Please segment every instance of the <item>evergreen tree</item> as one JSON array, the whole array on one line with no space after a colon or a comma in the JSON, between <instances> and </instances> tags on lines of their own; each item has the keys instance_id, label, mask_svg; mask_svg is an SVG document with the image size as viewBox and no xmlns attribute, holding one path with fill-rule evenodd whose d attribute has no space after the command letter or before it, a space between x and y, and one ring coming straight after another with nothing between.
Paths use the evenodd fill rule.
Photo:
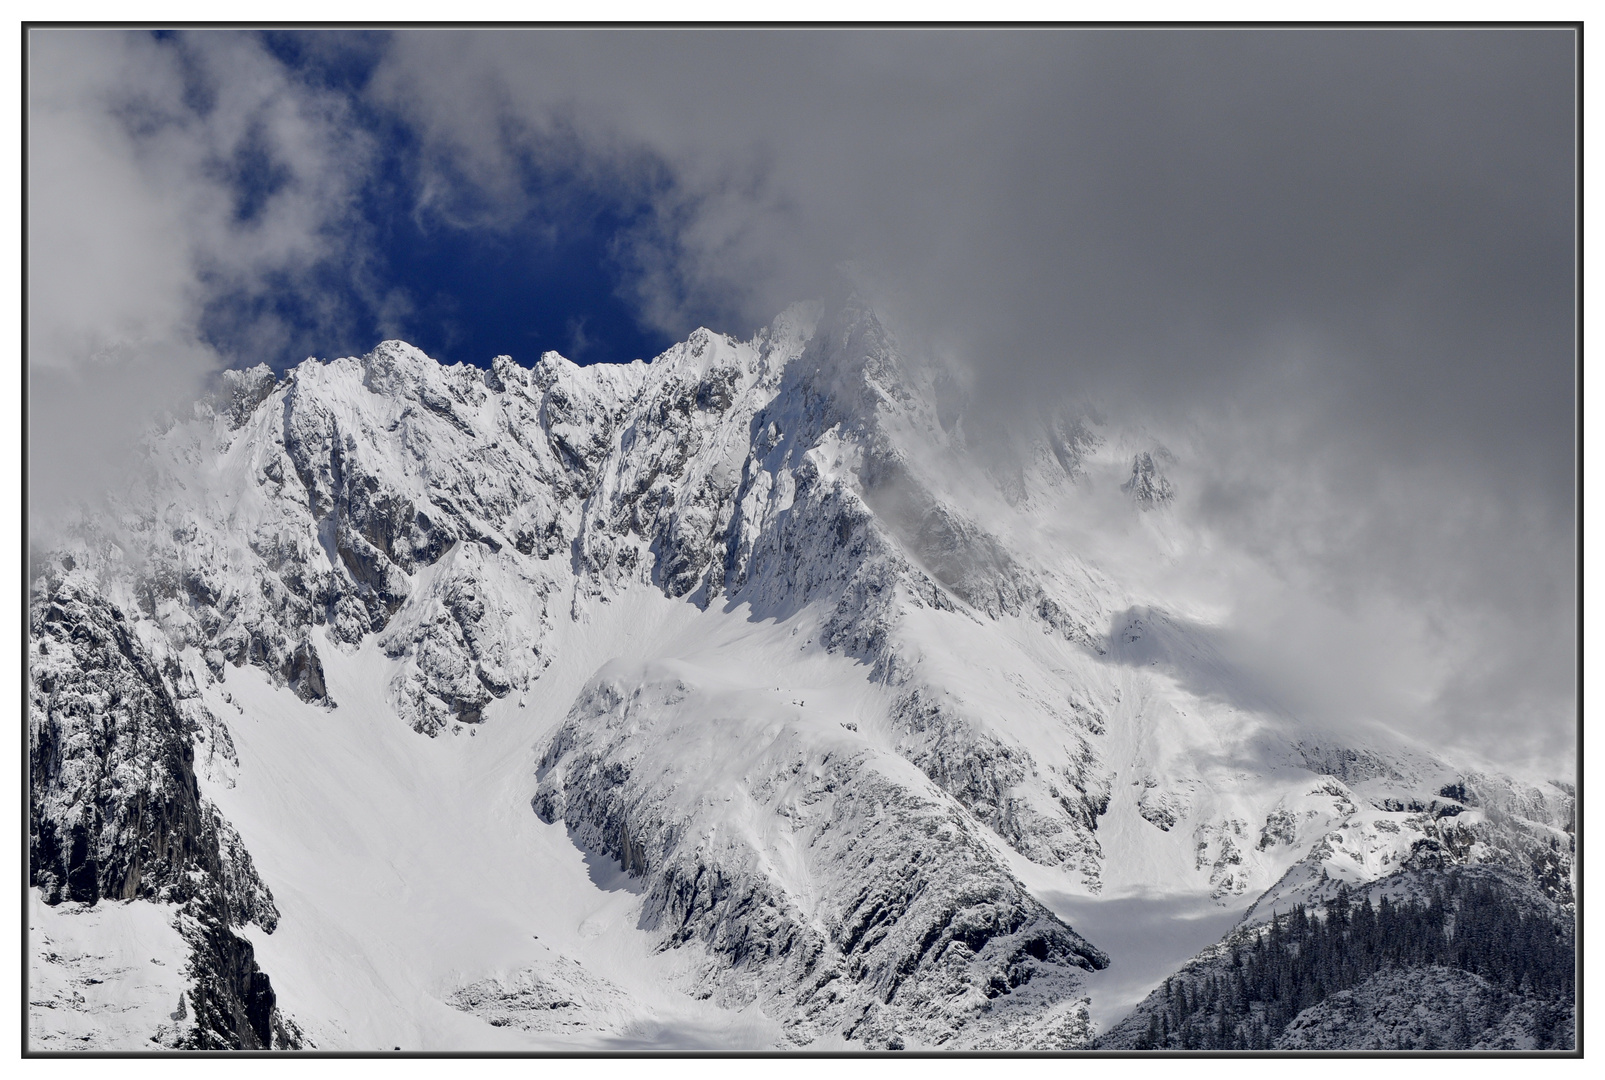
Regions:
<instances>
[{"instance_id":1,"label":"evergreen tree","mask_svg":"<svg viewBox=\"0 0 1605 1080\"><path fill-rule=\"evenodd\" d=\"M1228 961L1198 976L1169 978L1142 1041L1152 1047L1178 1044L1187 1049L1265 1049L1298 1013L1387 969L1443 965L1470 972L1539 1003L1534 1036L1546 1045L1562 1028L1572 1006L1576 961L1573 933L1542 916L1516 911L1492 885L1457 875L1433 885L1423 900L1392 901L1384 895L1374 907L1367 892L1356 901L1345 884L1316 912L1301 904L1273 917L1267 929L1231 941ZM1469 1015L1462 1004L1446 1029L1428 1041L1466 1049L1497 1018Z\"/></svg>"}]
</instances>

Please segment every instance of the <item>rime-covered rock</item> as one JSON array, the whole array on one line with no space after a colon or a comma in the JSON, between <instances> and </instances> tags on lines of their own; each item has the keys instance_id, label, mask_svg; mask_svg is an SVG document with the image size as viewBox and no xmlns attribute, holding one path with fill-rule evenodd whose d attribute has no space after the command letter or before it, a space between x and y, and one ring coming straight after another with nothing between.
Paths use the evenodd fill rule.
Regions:
<instances>
[{"instance_id":1,"label":"rime-covered rock","mask_svg":"<svg viewBox=\"0 0 1605 1080\"><path fill-rule=\"evenodd\" d=\"M739 1008L756 999L802 1046L827 1033L881 1048L912 1039L923 1045L966 1047L1002 1023L1042 1024L1021 1047L1054 1047L1046 1023L1076 999L1081 973L1106 967L1108 959L1034 899L979 837L974 819L932 787L909 783L906 764L873 751L842 729L824 739L762 698L699 685L699 673L679 664L642 670L611 669L587 688L543 755L534 809L545 821L564 821L579 844L605 853L644 881L643 925L662 932L665 947L702 946L711 956L702 978L723 1002ZM785 841L762 840L735 819L777 820Z\"/></svg>"},{"instance_id":2,"label":"rime-covered rock","mask_svg":"<svg viewBox=\"0 0 1605 1080\"><path fill-rule=\"evenodd\" d=\"M193 1047L261 1049L298 1046L292 1023L278 1015L269 977L254 962L252 946L236 930L250 922L271 934L280 916L234 829L200 793L195 772L196 747L216 740L221 727L194 698L189 674L159 639L144 641L136 621L105 599L81 571L49 567L36 578L30 608L32 674L29 725L31 801L30 881L46 903L148 900L175 906L180 932L193 949L187 971L196 1012L188 1042Z\"/></svg>"},{"instance_id":3,"label":"rime-covered rock","mask_svg":"<svg viewBox=\"0 0 1605 1080\"><path fill-rule=\"evenodd\" d=\"M531 702L550 712L517 801L640 881L639 921L661 949L691 958L693 991L736 1009L754 1004L796 1043L1010 1048L1082 1045L1092 1034L1082 984L1106 956L1034 896L1010 866L1030 863L1074 892L1156 889L1264 910L1318 897L1332 884L1485 866L1520 875L1561 909L1572 903L1574 792L1459 768L1395 737L1318 733L1282 711L1223 657L1213 630L1133 593L1043 525L1076 492L1103 484L1133 524L1162 529L1167 514L1137 515L1174 500L1169 451L1077 412L1022 415L1003 458L981 462L965 439L962 389L937 367L912 360L874 310L852 297L790 309L747 342L701 328L649 363L580 367L551 352L527 368L500 356L486 369L442 365L404 342L384 341L368 355L226 374L190 419L153 434L137 481L36 561L30 637L31 877L47 902L133 896L189 905L196 962L222 988L191 1003L216 1045L289 1045L300 1038L226 928L273 922L273 901L227 822L199 796L195 774L227 786L238 769L228 722L201 702L238 668L255 668L282 693L341 717L329 675L361 660L361 697L422 738L474 736ZM648 654L632 628L601 641L604 611L640 609L646 598L715 620L796 635L784 654L853 682L856 711L835 716L773 698L789 660L730 638L728 665L714 673ZM545 1032L562 1028L530 1017L571 983L586 1000L615 1001L603 983L505 971L467 980L452 1003L499 1026Z\"/></svg>"}]
</instances>

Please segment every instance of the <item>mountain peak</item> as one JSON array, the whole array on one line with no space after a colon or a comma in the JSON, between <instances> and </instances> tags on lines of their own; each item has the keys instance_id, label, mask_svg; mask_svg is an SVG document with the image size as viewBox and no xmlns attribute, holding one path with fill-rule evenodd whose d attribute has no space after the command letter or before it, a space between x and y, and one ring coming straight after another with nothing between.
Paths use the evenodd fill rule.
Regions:
<instances>
[{"instance_id":1,"label":"mountain peak","mask_svg":"<svg viewBox=\"0 0 1605 1080\"><path fill-rule=\"evenodd\" d=\"M49 655L31 674L30 739L60 750L60 768L34 772L33 876L47 906L93 878L98 894L185 904L172 882L213 881L205 916L236 930L285 896L261 1030L229 1029L239 1046L301 1036L326 1049L416 1030L417 1016L448 1016L439 1045L569 1046L622 1037L664 1014L686 1031L747 1032L760 1046L1042 1048L1078 1047L1247 912L1326 895L1333 882L1415 882L1485 866L1522 876L1560 912L1571 902L1571 795L1306 730L1234 671L1206 627L1133 600L1116 580L1066 545L1032 540L1037 503L999 491L941 415L938 374L912 359L859 295L790 308L747 342L701 328L649 363L579 366L550 351L528 369L499 356L489 369L441 365L404 341L385 341L364 357L302 363L280 382L264 368L225 375L214 412L152 436L144 478L111 520L89 520L33 590L33 636ZM1080 422L1049 413L1030 437L1041 465L1068 487L1125 459ZM144 814L109 745L127 749L126 776L157 775L144 747L193 763L199 797L174 834ZM1141 946L1107 928L1136 896L1167 895L1198 918ZM1172 499L1162 448L1135 455L1124 490L1144 509ZM217 935L197 963L203 996L246 961L216 955ZM197 853L184 867L159 863L173 849ZM1151 971L1135 988L1104 972Z\"/></svg>"}]
</instances>

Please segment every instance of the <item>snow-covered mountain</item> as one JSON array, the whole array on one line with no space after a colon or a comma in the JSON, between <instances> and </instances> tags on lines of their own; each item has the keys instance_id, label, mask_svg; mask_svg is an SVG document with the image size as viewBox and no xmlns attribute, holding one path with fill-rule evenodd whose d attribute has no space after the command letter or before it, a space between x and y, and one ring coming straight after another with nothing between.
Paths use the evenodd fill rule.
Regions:
<instances>
[{"instance_id":1,"label":"snow-covered mountain","mask_svg":"<svg viewBox=\"0 0 1605 1080\"><path fill-rule=\"evenodd\" d=\"M1208 626L1136 593L1042 525L1082 488L1102 486L1140 528L1170 512L1169 450L1077 415L1023 418L1011 467L971 454L950 381L907 360L874 312L852 298L827 309L799 305L748 342L701 330L650 363L578 367L550 352L534 366L446 367L394 340L363 357L231 373L192 417L152 435L140 480L33 562L31 1045L491 1049L556 1047L1073 1048L1090 1044L1200 950L1334 889L1490 866L1571 917L1573 793L1461 768L1384 733L1361 741L1304 726L1221 657ZM1329 1016L1299 1028L1323 1047L1349 1029Z\"/></svg>"}]
</instances>

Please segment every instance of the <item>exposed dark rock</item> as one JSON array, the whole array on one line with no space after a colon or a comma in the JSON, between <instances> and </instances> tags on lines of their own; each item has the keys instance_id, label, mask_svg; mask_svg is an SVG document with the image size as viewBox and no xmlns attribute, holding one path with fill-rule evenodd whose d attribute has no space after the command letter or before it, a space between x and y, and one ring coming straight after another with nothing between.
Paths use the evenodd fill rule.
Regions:
<instances>
[{"instance_id":1,"label":"exposed dark rock","mask_svg":"<svg viewBox=\"0 0 1605 1080\"><path fill-rule=\"evenodd\" d=\"M279 1012L269 976L258 968L251 943L233 930L213 890L187 903L178 917L179 930L192 949L187 971L192 983L188 995L193 1007L193 1025L183 1030L178 1048L242 1050L300 1049L304 1039L296 1026Z\"/></svg>"},{"instance_id":2,"label":"exposed dark rock","mask_svg":"<svg viewBox=\"0 0 1605 1080\"><path fill-rule=\"evenodd\" d=\"M295 650L288 659L284 673L285 680L301 700L309 702L321 702L332 708L335 704L328 696L325 688L322 665L315 648L309 640L304 640Z\"/></svg>"},{"instance_id":3,"label":"exposed dark rock","mask_svg":"<svg viewBox=\"0 0 1605 1080\"><path fill-rule=\"evenodd\" d=\"M226 418L231 429L237 429L242 426L260 404L272 394L277 384L277 378L265 363L250 369L225 371L220 375L221 389L217 396L218 410Z\"/></svg>"},{"instance_id":4,"label":"exposed dark rock","mask_svg":"<svg viewBox=\"0 0 1605 1080\"><path fill-rule=\"evenodd\" d=\"M1083 652L1134 669L1164 664L1197 675L1215 660L1185 652L1205 639L1155 609L1136 609L1073 558L1050 566L962 505L908 431L963 435L952 393L932 390L862 303L847 299L819 320L792 315L746 344L703 330L653 364L576 367L552 353L528 370L501 356L489 371L439 365L403 343L385 342L366 358L304 364L280 385L261 369L228 377L213 414L171 438L171 474L125 499L116 526L89 523L72 554L38 553L31 702L31 877L49 899L142 896L184 904L204 986L194 1004L210 1045L281 1045L270 990L234 926L272 923L271 902L229 826L199 797L193 774L229 757L227 727L206 712L195 684L249 663L305 701L331 706L322 663L373 638L394 665L383 696L401 722L428 736L498 718L496 701L531 693L553 650L552 618L586 621L602 605L645 585L692 604L808 628L801 645L858 660L887 709L862 729L895 783L858 752L778 735L741 790L790 827L794 854L824 881L853 883L820 898L765 868L766 855L742 838L702 836L709 819L670 807L667 784L610 728L628 699L596 685L546 746L533 809L641 882L643 923L668 948L696 948L703 993L737 1007L761 998L800 1044L829 1032L875 1048L947 1042L996 1048L1079 1045L1089 1032L1076 978L1103 956L1037 903L1002 864L985 829L1028 858L1100 882L1100 818L1132 812L1109 761L1108 728L1149 718L1080 665ZM1221 896L1244 889L1295 844L1313 845L1295 885L1319 889L1339 832L1388 832L1369 852L1424 875L1495 861L1562 906L1572 903L1573 795L1435 766L1414 777L1398 757L1312 738L1277 761L1324 776L1320 809L1278 804L1262 824L1215 816L1196 779L1133 762L1136 808ZM1023 620L1045 653L962 705L903 626L937 613L965 631ZM1038 482L1071 484L1098 439L1087 422L1059 417L1033 433ZM185 468L231 438L246 513L188 498ZM499 1022L525 1027L535 1000L566 1008L565 982L550 991L486 986L463 999ZM1137 455L1125 490L1145 509L1174 498L1161 450ZM832 737L861 726L831 717Z\"/></svg>"},{"instance_id":5,"label":"exposed dark rock","mask_svg":"<svg viewBox=\"0 0 1605 1080\"><path fill-rule=\"evenodd\" d=\"M1163 450L1155 452L1145 451L1136 455L1133 460L1131 476L1122 486L1122 490L1131 496L1141 509L1150 509L1170 503L1175 497L1175 488L1161 470L1155 460L1156 452L1162 458L1167 456Z\"/></svg>"},{"instance_id":6,"label":"exposed dark rock","mask_svg":"<svg viewBox=\"0 0 1605 1080\"><path fill-rule=\"evenodd\" d=\"M190 967L201 1045L248 1048L295 1045L290 1030L276 1015L269 978L255 967L250 945L230 928L252 922L271 933L279 919L273 900L232 828L200 794L195 772L194 745L199 732L162 667L123 612L83 581L51 571L36 578L30 604L32 679L30 697L30 880L47 904L141 899L180 905L180 925L193 949Z\"/></svg>"},{"instance_id":7,"label":"exposed dark rock","mask_svg":"<svg viewBox=\"0 0 1605 1080\"><path fill-rule=\"evenodd\" d=\"M544 821L563 821L580 846L607 854L644 883L642 927L661 933L666 948L698 942L716 962L704 977L718 1001L744 1005L756 988L802 1045L828 1030L875 1048L915 1033L925 1042L963 1041L980 1015L1003 1008L1009 1017L1045 1016L1065 1001L1081 972L1104 968L1109 960L1041 905L993 856L951 802L937 803L886 780L859 760L766 746L763 771L749 778L754 799L779 798L783 789L797 793L768 811L791 819L799 853L818 873L859 884L853 892L832 898L812 919L763 868L757 851L737 841L711 843L685 837L677 820L664 817L663 800L691 778L652 765L656 737L672 755L673 734L651 735L644 726L675 723L660 712L695 691L689 684L645 684L637 690L603 679L590 687L544 750L533 809Z\"/></svg>"}]
</instances>

